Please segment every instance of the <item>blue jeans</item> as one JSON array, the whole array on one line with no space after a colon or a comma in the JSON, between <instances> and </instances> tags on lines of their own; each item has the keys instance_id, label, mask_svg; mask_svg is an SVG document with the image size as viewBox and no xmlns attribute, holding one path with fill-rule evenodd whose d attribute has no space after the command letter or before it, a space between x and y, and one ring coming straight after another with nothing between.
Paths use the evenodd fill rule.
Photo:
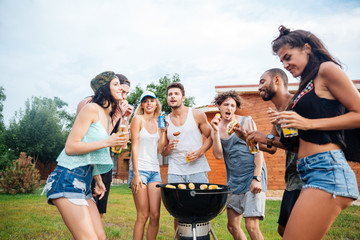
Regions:
<instances>
[{"instance_id":1,"label":"blue jeans","mask_svg":"<svg viewBox=\"0 0 360 240\"><path fill-rule=\"evenodd\" d=\"M147 185L152 182L161 182L161 176L159 172L155 171L147 171L139 170L139 175L141 179L142 183L143 183ZM129 179L128 183L129 185L129 189L131 186L131 184L133 176L133 170L130 170L129 173Z\"/></svg>"},{"instance_id":2,"label":"blue jeans","mask_svg":"<svg viewBox=\"0 0 360 240\"><path fill-rule=\"evenodd\" d=\"M55 170L50 174L45 185L44 189L47 193L47 198L49 204L53 205L52 199L62 198L77 199L82 199L87 200L92 198L92 195L90 187L92 178L92 165L87 165L85 166L78 167L71 170L67 168L61 166L57 166Z\"/></svg>"},{"instance_id":3,"label":"blue jeans","mask_svg":"<svg viewBox=\"0 0 360 240\"><path fill-rule=\"evenodd\" d=\"M335 197L336 195L357 199L359 194L356 177L350 166L349 166L342 150L334 150L315 154L298 160L297 169L303 182L304 182L303 189L310 188L320 189L330 193Z\"/></svg>"},{"instance_id":4,"label":"blue jeans","mask_svg":"<svg viewBox=\"0 0 360 240\"><path fill-rule=\"evenodd\" d=\"M182 182L191 183L189 182L196 183L209 183L208 181L208 177L207 172L201 172L199 173L192 174L186 175L180 175L172 174L168 174L168 182L171 183L184 183Z\"/></svg>"}]
</instances>

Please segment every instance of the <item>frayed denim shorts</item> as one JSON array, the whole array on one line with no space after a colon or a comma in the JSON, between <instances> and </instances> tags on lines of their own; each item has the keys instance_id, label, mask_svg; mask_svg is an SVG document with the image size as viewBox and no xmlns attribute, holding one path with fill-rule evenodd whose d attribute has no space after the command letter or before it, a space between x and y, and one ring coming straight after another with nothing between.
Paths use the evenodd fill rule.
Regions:
<instances>
[{"instance_id":1,"label":"frayed denim shorts","mask_svg":"<svg viewBox=\"0 0 360 240\"><path fill-rule=\"evenodd\" d=\"M148 183L155 182L161 182L161 176L159 172L155 171L147 171L139 170L139 175L141 179L142 183L143 183L146 185L148 185ZM129 185L129 189L131 186L131 184L133 176L133 170L130 170L129 173L129 179L128 183Z\"/></svg>"},{"instance_id":2,"label":"frayed denim shorts","mask_svg":"<svg viewBox=\"0 0 360 240\"><path fill-rule=\"evenodd\" d=\"M304 184L302 189L310 188L314 188L323 190L332 194L335 199L335 196L340 196L352 198L356 200L359 194L356 177L354 172L348 164L346 159L342 150L334 150L330 151L319 153L297 160L297 169Z\"/></svg>"},{"instance_id":3,"label":"frayed denim shorts","mask_svg":"<svg viewBox=\"0 0 360 240\"><path fill-rule=\"evenodd\" d=\"M92 166L90 165L75 168L71 170L67 168L61 166L57 166L55 170L50 174L45 185L44 190L47 194L47 199L49 204L53 205L52 199L62 198L75 199L80 199L87 200L92 198L91 188L92 172Z\"/></svg>"}]
</instances>

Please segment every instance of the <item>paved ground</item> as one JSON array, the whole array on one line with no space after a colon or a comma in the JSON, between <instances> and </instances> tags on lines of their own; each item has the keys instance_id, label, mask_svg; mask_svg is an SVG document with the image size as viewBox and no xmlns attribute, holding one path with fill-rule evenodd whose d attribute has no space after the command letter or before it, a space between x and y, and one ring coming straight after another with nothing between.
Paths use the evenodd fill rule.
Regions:
<instances>
[{"instance_id":1,"label":"paved ground","mask_svg":"<svg viewBox=\"0 0 360 240\"><path fill-rule=\"evenodd\" d=\"M272 200L280 200L282 199L283 191L284 190L268 190L268 192L266 194L267 199ZM360 199L357 199L359 200L353 202L352 205L355 205L360 206Z\"/></svg>"}]
</instances>

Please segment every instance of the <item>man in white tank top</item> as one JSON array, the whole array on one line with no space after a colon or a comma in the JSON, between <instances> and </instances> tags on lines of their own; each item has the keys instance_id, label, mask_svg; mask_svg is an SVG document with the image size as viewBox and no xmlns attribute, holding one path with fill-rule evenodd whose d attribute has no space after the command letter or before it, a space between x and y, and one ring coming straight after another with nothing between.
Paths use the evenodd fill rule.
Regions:
<instances>
[{"instance_id":1,"label":"man in white tank top","mask_svg":"<svg viewBox=\"0 0 360 240\"><path fill-rule=\"evenodd\" d=\"M168 183L185 182L195 182L208 183L207 172L211 170L204 154L212 145L212 141L210 136L211 132L211 127L207 120L205 113L201 111L184 106L185 94L183 85L179 83L172 83L167 88L167 101L172 110L168 118L169 125L167 131L167 145L162 153L163 156L168 156L168 160L169 164L168 169ZM203 145L203 135L206 139Z\"/></svg>"},{"instance_id":2,"label":"man in white tank top","mask_svg":"<svg viewBox=\"0 0 360 240\"><path fill-rule=\"evenodd\" d=\"M168 156L168 182L171 183L187 182L200 183L208 183L208 178L207 173L211 170L204 154L212 146L211 131L211 127L204 112L184 106L185 96L184 86L180 83L173 83L167 86L166 94L167 96L167 101L172 110L168 118L169 125L167 129L167 142L162 154L164 156ZM174 218L174 227L177 228L177 220ZM203 135L206 139L203 144Z\"/></svg>"}]
</instances>

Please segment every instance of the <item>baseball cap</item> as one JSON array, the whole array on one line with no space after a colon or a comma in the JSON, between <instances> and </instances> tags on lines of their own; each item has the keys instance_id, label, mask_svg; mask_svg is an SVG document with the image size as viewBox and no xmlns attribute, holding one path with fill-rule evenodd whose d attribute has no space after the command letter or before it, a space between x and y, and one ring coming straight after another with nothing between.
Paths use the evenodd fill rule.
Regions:
<instances>
[{"instance_id":1,"label":"baseball cap","mask_svg":"<svg viewBox=\"0 0 360 240\"><path fill-rule=\"evenodd\" d=\"M105 85L115 78L117 78L117 77L114 72L110 71L106 71L106 72L101 73L96 76L96 77L92 79L90 85L95 94L97 90L104 85Z\"/></svg>"},{"instance_id":2,"label":"baseball cap","mask_svg":"<svg viewBox=\"0 0 360 240\"><path fill-rule=\"evenodd\" d=\"M142 102L142 101L145 97L149 96L156 99L157 98L155 94L153 92L149 91L145 91L141 96L140 98L140 102Z\"/></svg>"}]
</instances>

